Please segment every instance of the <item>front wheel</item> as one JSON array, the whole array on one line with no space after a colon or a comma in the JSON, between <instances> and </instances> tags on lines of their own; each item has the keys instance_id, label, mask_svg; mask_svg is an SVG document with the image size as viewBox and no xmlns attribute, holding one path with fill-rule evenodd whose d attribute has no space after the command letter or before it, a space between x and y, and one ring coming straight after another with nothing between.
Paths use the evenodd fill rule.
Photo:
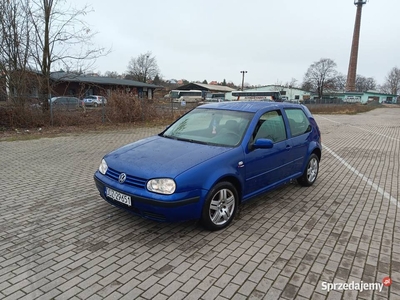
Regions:
<instances>
[{"instance_id":1,"label":"front wheel","mask_svg":"<svg viewBox=\"0 0 400 300\"><path fill-rule=\"evenodd\" d=\"M228 226L232 221L234 217L237 210L238 202L238 194L236 188L229 182L220 182L213 187L210 191L205 202L202 213L202 217L201 221L206 228L210 230L219 230Z\"/></svg>"},{"instance_id":2,"label":"front wheel","mask_svg":"<svg viewBox=\"0 0 400 300\"><path fill-rule=\"evenodd\" d=\"M317 155L313 153L310 157L307 164L306 168L303 173L302 176L297 179L298 183L303 186L310 186L316 181L319 170L319 160Z\"/></svg>"}]
</instances>

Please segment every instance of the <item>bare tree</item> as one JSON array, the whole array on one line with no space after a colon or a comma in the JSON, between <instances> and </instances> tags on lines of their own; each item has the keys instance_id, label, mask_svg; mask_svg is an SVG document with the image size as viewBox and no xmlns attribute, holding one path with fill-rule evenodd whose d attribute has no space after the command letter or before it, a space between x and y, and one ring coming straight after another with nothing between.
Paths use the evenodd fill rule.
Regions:
<instances>
[{"instance_id":1,"label":"bare tree","mask_svg":"<svg viewBox=\"0 0 400 300\"><path fill-rule=\"evenodd\" d=\"M105 73L105 77L115 78L119 78L121 76L117 73L119 72L113 71L106 71Z\"/></svg>"},{"instance_id":2,"label":"bare tree","mask_svg":"<svg viewBox=\"0 0 400 300\"><path fill-rule=\"evenodd\" d=\"M40 83L40 94L44 101L44 109L48 108L48 103L47 98L51 95L52 89L50 76L54 65L58 65L59 68L70 69L86 69L93 64L94 60L100 56L109 53L103 48L93 48L91 42L92 39L96 33L92 31L86 22L88 13L92 11L87 5L81 9L77 9L67 6L67 1L63 0L31 0L29 10L30 21L33 27L31 55L35 67L40 70L43 79Z\"/></svg>"},{"instance_id":3,"label":"bare tree","mask_svg":"<svg viewBox=\"0 0 400 300\"><path fill-rule=\"evenodd\" d=\"M368 77L368 78L361 75L357 75L356 80L356 91L358 92L362 92L370 90L375 90L377 85L375 79L371 77Z\"/></svg>"},{"instance_id":4,"label":"bare tree","mask_svg":"<svg viewBox=\"0 0 400 300\"><path fill-rule=\"evenodd\" d=\"M290 82L286 82L286 84L284 86L287 88L297 88L297 79L293 78L292 77Z\"/></svg>"},{"instance_id":5,"label":"bare tree","mask_svg":"<svg viewBox=\"0 0 400 300\"><path fill-rule=\"evenodd\" d=\"M334 90L340 92L341 92L345 91L346 87L347 77L343 74L340 73L332 79L333 85Z\"/></svg>"},{"instance_id":6,"label":"bare tree","mask_svg":"<svg viewBox=\"0 0 400 300\"><path fill-rule=\"evenodd\" d=\"M385 80L384 84L380 87L380 90L385 93L396 95L400 95L400 69L396 67L393 67L386 77Z\"/></svg>"},{"instance_id":7,"label":"bare tree","mask_svg":"<svg viewBox=\"0 0 400 300\"><path fill-rule=\"evenodd\" d=\"M128 78L138 81L143 82L147 82L148 79L153 80L155 76L160 73L157 63L156 59L149 50L147 53L141 54L136 58L131 58L131 59L128 65Z\"/></svg>"},{"instance_id":8,"label":"bare tree","mask_svg":"<svg viewBox=\"0 0 400 300\"><path fill-rule=\"evenodd\" d=\"M308 69L304 77L303 87L312 88L309 90L313 90L317 92L320 99L321 99L325 88L331 89L334 85L334 79L337 74L336 67L336 63L332 60L328 58L321 58L318 62L314 62Z\"/></svg>"},{"instance_id":9,"label":"bare tree","mask_svg":"<svg viewBox=\"0 0 400 300\"><path fill-rule=\"evenodd\" d=\"M30 29L30 24L25 12L28 0L9 0L0 2L0 29L1 33L0 38L0 72L4 77L5 89L0 96L16 104L23 106L30 87L29 76L27 71L28 67L30 39L29 33Z\"/></svg>"}]
</instances>

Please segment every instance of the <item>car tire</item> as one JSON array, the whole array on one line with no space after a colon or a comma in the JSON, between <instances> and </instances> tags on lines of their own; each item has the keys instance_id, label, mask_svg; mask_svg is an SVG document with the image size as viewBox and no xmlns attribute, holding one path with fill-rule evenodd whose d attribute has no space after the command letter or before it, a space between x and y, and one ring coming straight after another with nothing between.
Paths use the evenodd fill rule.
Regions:
<instances>
[{"instance_id":1,"label":"car tire","mask_svg":"<svg viewBox=\"0 0 400 300\"><path fill-rule=\"evenodd\" d=\"M317 178L319 170L319 159L317 155L313 153L310 157L308 161L305 169L304 172L301 177L297 178L298 183L303 186L307 187L313 185Z\"/></svg>"},{"instance_id":2,"label":"car tire","mask_svg":"<svg viewBox=\"0 0 400 300\"><path fill-rule=\"evenodd\" d=\"M202 215L201 220L204 227L208 229L213 231L222 229L228 226L232 221L236 213L239 202L238 199L238 194L236 189L232 183L228 182L220 182L215 185L209 192L203 207Z\"/></svg>"},{"instance_id":3,"label":"car tire","mask_svg":"<svg viewBox=\"0 0 400 300\"><path fill-rule=\"evenodd\" d=\"M94 106L95 107L99 106L98 105L95 101Z\"/></svg>"}]
</instances>

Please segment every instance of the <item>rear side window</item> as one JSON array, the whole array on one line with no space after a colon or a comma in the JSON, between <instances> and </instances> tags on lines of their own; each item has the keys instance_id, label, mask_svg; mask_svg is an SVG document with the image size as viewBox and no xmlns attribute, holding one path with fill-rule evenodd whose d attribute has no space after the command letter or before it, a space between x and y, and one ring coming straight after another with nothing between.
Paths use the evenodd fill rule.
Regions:
<instances>
[{"instance_id":1,"label":"rear side window","mask_svg":"<svg viewBox=\"0 0 400 300\"><path fill-rule=\"evenodd\" d=\"M303 110L299 109L285 109L285 111L289 121L289 126L293 137L301 135L310 131L311 131L311 126L309 121Z\"/></svg>"}]
</instances>

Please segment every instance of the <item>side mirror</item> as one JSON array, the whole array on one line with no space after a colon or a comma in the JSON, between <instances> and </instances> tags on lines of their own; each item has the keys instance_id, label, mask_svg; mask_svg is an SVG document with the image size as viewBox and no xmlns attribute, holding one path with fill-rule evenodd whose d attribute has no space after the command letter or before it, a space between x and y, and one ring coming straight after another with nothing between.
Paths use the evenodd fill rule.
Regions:
<instances>
[{"instance_id":1,"label":"side mirror","mask_svg":"<svg viewBox=\"0 0 400 300\"><path fill-rule=\"evenodd\" d=\"M262 138L258 138L253 144L253 148L258 149L256 148L267 149L273 148L273 141L269 139Z\"/></svg>"}]
</instances>

